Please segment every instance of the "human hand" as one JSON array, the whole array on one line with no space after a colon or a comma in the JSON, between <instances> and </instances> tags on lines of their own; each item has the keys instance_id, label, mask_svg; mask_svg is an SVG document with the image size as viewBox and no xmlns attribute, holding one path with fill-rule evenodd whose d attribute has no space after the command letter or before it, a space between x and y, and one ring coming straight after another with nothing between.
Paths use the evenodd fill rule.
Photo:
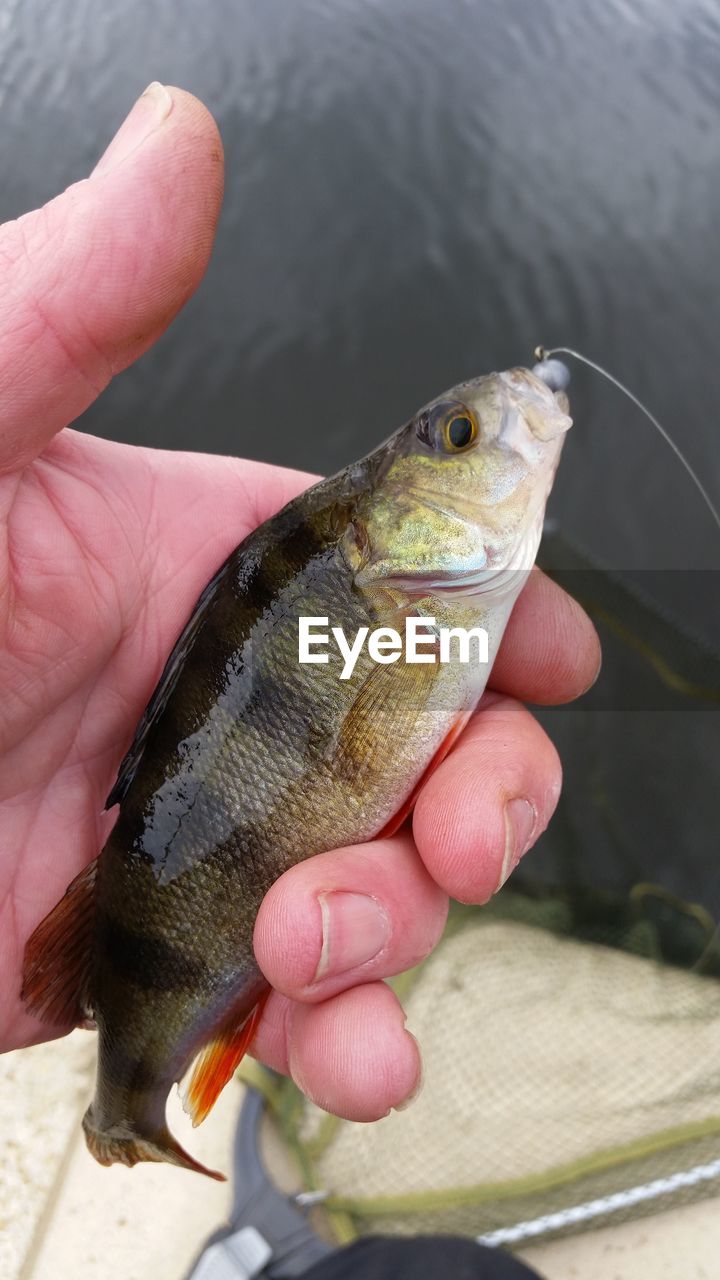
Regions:
<instances>
[{"instance_id":1,"label":"human hand","mask_svg":"<svg viewBox=\"0 0 720 1280\"><path fill-rule=\"evenodd\" d=\"M222 191L222 149L212 118L192 96L156 88L142 97L94 173L44 208L0 229L3 309L0 320L0 1050L31 1043L53 1032L27 1013L19 998L24 942L79 870L98 853L115 818L101 810L121 758L171 648L202 587L235 544L309 482L310 477L257 463L129 447L64 430L118 373L153 343L197 286L209 257ZM290 1072L311 1097L340 1114L371 1120L398 1103L416 1087L420 1059L394 996L382 980L428 955L443 930L448 895L482 903L547 824L560 791L560 768L554 748L519 700L566 701L590 685L599 664L599 646L590 622L571 599L536 572L519 600L493 673L493 690L451 754L426 784L416 806L412 833L315 857L282 876L263 902L255 934L257 958L273 986L254 1051L277 1069ZM517 831L506 825L505 801L519 798Z\"/></svg>"}]
</instances>

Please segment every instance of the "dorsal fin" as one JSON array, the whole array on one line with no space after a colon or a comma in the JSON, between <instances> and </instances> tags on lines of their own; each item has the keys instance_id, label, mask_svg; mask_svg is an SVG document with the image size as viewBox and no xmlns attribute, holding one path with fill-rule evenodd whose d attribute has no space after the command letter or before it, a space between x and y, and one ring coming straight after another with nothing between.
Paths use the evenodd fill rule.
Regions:
<instances>
[{"instance_id":1,"label":"dorsal fin","mask_svg":"<svg viewBox=\"0 0 720 1280\"><path fill-rule=\"evenodd\" d=\"M119 767L117 778L105 802L105 810L109 809L123 799L131 784L141 758L151 728L164 709L176 684L185 658L200 625L206 608L230 562L237 553L237 547L220 567L201 593L188 620L170 653L154 691L137 726L133 740Z\"/></svg>"},{"instance_id":2,"label":"dorsal fin","mask_svg":"<svg viewBox=\"0 0 720 1280\"><path fill-rule=\"evenodd\" d=\"M369 462L365 460L329 479L318 483L296 497L270 519L249 533L229 555L203 590L169 657L138 725L132 742L120 765L117 777L105 803L106 810L122 801L132 783L152 728L168 703L205 613L223 579L231 567L243 581L249 580L251 567L260 563L266 552L275 553L279 545L287 547L290 543L285 541L300 534L296 549L301 557L305 552L303 540L307 533L308 514L323 522L323 535L329 547L334 535L338 540L345 527L357 488L364 482ZM290 560L287 567L289 573L296 571ZM243 584L239 581L238 590L242 595Z\"/></svg>"},{"instance_id":3,"label":"dorsal fin","mask_svg":"<svg viewBox=\"0 0 720 1280\"><path fill-rule=\"evenodd\" d=\"M96 858L74 879L57 905L39 924L27 942L25 949L21 995L29 1010L44 1021L69 1026L86 1024L91 1012L90 981L94 912L94 893L98 859Z\"/></svg>"}]
</instances>

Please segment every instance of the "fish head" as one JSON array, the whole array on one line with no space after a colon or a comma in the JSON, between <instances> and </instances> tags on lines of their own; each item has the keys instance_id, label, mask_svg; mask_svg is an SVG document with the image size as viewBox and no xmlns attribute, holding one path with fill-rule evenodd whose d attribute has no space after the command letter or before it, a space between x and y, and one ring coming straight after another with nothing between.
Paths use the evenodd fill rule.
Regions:
<instances>
[{"instance_id":1,"label":"fish head","mask_svg":"<svg viewBox=\"0 0 720 1280\"><path fill-rule=\"evenodd\" d=\"M366 552L359 578L359 585L390 585L417 592L430 590L470 593L490 590L502 575L531 569L541 536L544 513L566 432L572 424L565 389L554 390L529 369L516 368L466 381L429 403L376 452L383 459L362 514Z\"/></svg>"}]
</instances>

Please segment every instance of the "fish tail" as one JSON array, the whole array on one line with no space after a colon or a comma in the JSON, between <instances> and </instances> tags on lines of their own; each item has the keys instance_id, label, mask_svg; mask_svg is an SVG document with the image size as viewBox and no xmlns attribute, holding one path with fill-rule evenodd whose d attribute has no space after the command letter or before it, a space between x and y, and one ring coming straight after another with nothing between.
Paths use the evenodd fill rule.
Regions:
<instances>
[{"instance_id":1,"label":"fish tail","mask_svg":"<svg viewBox=\"0 0 720 1280\"><path fill-rule=\"evenodd\" d=\"M210 1177L219 1181L226 1181L224 1174L208 1168L197 1161L181 1147L165 1124L154 1134L145 1134L138 1132L128 1132L128 1122L105 1128L96 1126L92 1104L84 1116L82 1124L89 1151L100 1164L106 1166L118 1163L131 1167L140 1162L167 1162Z\"/></svg>"}]
</instances>

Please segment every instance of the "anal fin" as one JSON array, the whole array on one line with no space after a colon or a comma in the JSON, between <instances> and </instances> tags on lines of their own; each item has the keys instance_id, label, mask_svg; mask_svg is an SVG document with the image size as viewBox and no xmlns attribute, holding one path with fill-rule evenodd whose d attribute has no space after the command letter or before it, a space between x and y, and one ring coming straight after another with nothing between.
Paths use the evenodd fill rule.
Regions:
<instances>
[{"instance_id":1,"label":"anal fin","mask_svg":"<svg viewBox=\"0 0 720 1280\"><path fill-rule=\"evenodd\" d=\"M94 913L94 892L98 859L96 858L73 880L60 901L35 929L25 947L21 996L29 1010L44 1021L70 1026L87 1025L90 1011L90 975Z\"/></svg>"},{"instance_id":2,"label":"anal fin","mask_svg":"<svg viewBox=\"0 0 720 1280\"><path fill-rule=\"evenodd\" d=\"M223 1088L231 1078L256 1034L270 990L269 984L263 983L259 995L248 1011L247 1007L240 1013L236 1010L196 1058L187 1084L183 1091L183 1105L196 1127L205 1119Z\"/></svg>"}]
</instances>

